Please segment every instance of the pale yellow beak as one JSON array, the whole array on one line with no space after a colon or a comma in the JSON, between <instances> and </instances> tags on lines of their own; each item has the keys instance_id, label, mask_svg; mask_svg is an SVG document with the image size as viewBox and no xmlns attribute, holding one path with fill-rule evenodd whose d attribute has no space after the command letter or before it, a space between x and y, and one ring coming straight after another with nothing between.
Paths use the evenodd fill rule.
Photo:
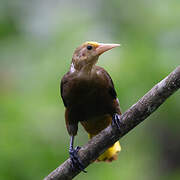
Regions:
<instances>
[{"instance_id":1,"label":"pale yellow beak","mask_svg":"<svg viewBox=\"0 0 180 180\"><path fill-rule=\"evenodd\" d=\"M105 52L113 48L120 46L120 44L112 44L98 43L98 47L96 49L96 54L99 55L100 55Z\"/></svg>"}]
</instances>

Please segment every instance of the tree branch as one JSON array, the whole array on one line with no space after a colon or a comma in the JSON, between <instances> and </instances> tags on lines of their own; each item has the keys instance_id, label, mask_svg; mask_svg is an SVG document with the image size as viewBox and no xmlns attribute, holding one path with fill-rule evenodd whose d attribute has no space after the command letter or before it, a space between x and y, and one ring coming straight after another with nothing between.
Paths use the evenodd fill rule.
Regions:
<instances>
[{"instance_id":1,"label":"tree branch","mask_svg":"<svg viewBox=\"0 0 180 180\"><path fill-rule=\"evenodd\" d=\"M156 85L146 94L135 104L130 108L121 116L121 120L124 124L121 124L121 131L119 132L117 128L111 125L102 131L96 136L89 140L87 144L80 149L78 153L80 159L85 166L86 167L95 160L107 149L111 146L118 140L126 134L132 129L145 119L151 114L170 96L176 91L180 88L180 66L179 66L164 79ZM80 171L72 169L71 163L70 159L68 159L56 169L47 176L44 180L70 180L78 174L80 173Z\"/></svg>"}]
</instances>

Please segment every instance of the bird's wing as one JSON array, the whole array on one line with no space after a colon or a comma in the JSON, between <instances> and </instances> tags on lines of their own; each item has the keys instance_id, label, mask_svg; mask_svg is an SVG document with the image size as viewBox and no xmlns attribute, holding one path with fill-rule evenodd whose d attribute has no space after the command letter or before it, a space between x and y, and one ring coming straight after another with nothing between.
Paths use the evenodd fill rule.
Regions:
<instances>
[{"instance_id":1,"label":"bird's wing","mask_svg":"<svg viewBox=\"0 0 180 180\"><path fill-rule=\"evenodd\" d=\"M121 111L119 101L117 97L117 94L115 89L114 84L111 77L105 69L101 67L97 66L98 70L99 71L100 71L102 78L107 82L109 83L106 83L109 93L112 97L114 99L114 103L117 105L115 105L118 113L121 114Z\"/></svg>"},{"instance_id":2,"label":"bird's wing","mask_svg":"<svg viewBox=\"0 0 180 180\"><path fill-rule=\"evenodd\" d=\"M65 107L67 107L67 104L65 100L64 95L65 91L64 93L64 87L67 82L68 82L67 78L68 80L67 76L68 74L69 73L65 74L61 80L60 85L60 94L61 96Z\"/></svg>"},{"instance_id":3,"label":"bird's wing","mask_svg":"<svg viewBox=\"0 0 180 180\"><path fill-rule=\"evenodd\" d=\"M106 81L107 81L106 85L107 85L108 90L109 88L109 92L114 99L118 98L117 97L117 94L115 89L114 84L111 77L106 70L100 67L98 67L99 72L100 71L102 78Z\"/></svg>"}]
</instances>

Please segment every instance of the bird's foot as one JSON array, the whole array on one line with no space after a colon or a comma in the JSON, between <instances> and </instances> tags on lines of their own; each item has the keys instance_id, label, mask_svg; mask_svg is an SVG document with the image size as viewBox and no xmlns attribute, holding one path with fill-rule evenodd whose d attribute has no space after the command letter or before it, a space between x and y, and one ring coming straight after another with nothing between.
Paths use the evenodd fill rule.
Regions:
<instances>
[{"instance_id":1,"label":"bird's foot","mask_svg":"<svg viewBox=\"0 0 180 180\"><path fill-rule=\"evenodd\" d=\"M72 163L72 167L73 169L77 169L82 171L86 173L88 172L84 170L85 168L78 156L78 151L79 151L81 147L78 146L73 149L71 149L69 150L70 158Z\"/></svg>"},{"instance_id":2,"label":"bird's foot","mask_svg":"<svg viewBox=\"0 0 180 180\"><path fill-rule=\"evenodd\" d=\"M125 125L124 124L121 119L119 114L115 113L112 118L112 126L116 126L119 131L121 132L121 127Z\"/></svg>"}]
</instances>

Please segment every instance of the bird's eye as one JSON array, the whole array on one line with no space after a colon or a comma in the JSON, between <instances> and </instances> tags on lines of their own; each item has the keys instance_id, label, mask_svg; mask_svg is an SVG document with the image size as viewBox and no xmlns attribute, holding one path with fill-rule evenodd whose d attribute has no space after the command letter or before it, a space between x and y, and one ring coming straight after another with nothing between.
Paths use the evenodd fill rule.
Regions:
<instances>
[{"instance_id":1,"label":"bird's eye","mask_svg":"<svg viewBox=\"0 0 180 180\"><path fill-rule=\"evenodd\" d=\"M90 45L88 45L87 48L89 50L91 50L93 47Z\"/></svg>"}]
</instances>

